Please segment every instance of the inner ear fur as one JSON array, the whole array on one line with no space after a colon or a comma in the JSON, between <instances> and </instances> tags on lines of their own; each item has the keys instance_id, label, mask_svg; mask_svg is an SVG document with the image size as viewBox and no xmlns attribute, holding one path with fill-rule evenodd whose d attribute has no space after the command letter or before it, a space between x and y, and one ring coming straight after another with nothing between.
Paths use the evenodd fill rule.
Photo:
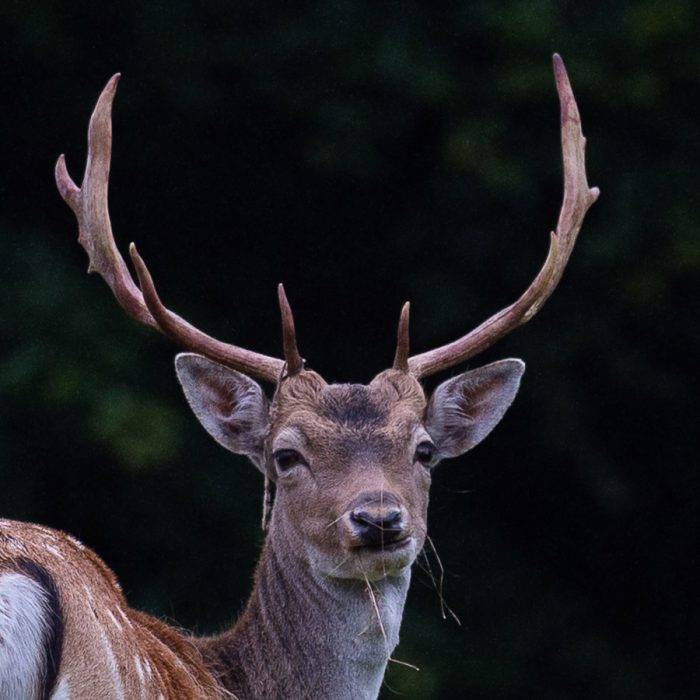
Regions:
<instances>
[{"instance_id":1,"label":"inner ear fur","mask_svg":"<svg viewBox=\"0 0 700 700\"><path fill-rule=\"evenodd\" d=\"M184 353L177 355L175 362L176 372L189 405L207 432L220 444L234 453L248 456L260 470L264 470L264 442L269 429L269 401L258 384L247 376L195 353Z\"/></svg>"},{"instance_id":2,"label":"inner ear fur","mask_svg":"<svg viewBox=\"0 0 700 700\"><path fill-rule=\"evenodd\" d=\"M439 385L429 401L426 417L426 429L435 443L441 458L450 458L464 453L482 441L500 421L516 395L526 365L520 359L506 359L463 373Z\"/></svg>"}]
</instances>

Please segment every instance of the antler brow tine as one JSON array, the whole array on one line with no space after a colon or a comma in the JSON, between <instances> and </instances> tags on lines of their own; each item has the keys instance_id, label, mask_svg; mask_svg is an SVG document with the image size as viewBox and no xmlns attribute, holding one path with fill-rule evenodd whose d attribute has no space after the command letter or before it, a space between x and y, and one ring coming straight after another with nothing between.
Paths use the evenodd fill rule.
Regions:
<instances>
[{"instance_id":1,"label":"antler brow tine","mask_svg":"<svg viewBox=\"0 0 700 700\"><path fill-rule=\"evenodd\" d=\"M459 363L483 351L512 330L530 320L538 311L557 286L574 246L586 213L599 196L599 188L588 186L585 168L585 141L581 129L580 115L563 61L558 54L554 54L553 61L555 80L560 102L561 118L561 138L564 178L564 188L563 201L556 230L551 233L549 252L542 268L529 287L516 302L500 311L461 338L446 345L412 357L408 360L409 370L418 377L430 375Z\"/></svg>"},{"instance_id":2,"label":"antler brow tine","mask_svg":"<svg viewBox=\"0 0 700 700\"><path fill-rule=\"evenodd\" d=\"M158 330L190 350L196 351L218 362L264 380L276 383L284 366L284 361L219 341L197 329L169 310L161 303L145 264L132 244L130 252L142 288L137 287L114 241L108 209L108 191L112 138L111 108L120 74L116 73L108 82L99 97L89 123L88 134L88 155L82 184L79 188L68 174L64 155L59 156L55 169L56 183L62 197L75 213L79 228L79 242L88 254L89 262L88 272L96 272L102 276L125 311L136 320Z\"/></svg>"}]
</instances>

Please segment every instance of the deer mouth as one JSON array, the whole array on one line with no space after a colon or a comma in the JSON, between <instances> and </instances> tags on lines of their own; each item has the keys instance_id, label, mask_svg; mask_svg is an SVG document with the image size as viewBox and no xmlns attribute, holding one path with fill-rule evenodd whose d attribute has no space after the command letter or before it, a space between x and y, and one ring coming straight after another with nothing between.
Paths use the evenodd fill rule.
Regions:
<instances>
[{"instance_id":1,"label":"deer mouth","mask_svg":"<svg viewBox=\"0 0 700 700\"><path fill-rule=\"evenodd\" d=\"M355 546L350 551L354 553L361 571L372 578L377 574L383 577L389 574L395 574L412 565L415 558L416 548L416 539L408 535L399 539L382 543L374 543Z\"/></svg>"},{"instance_id":2,"label":"deer mouth","mask_svg":"<svg viewBox=\"0 0 700 700\"><path fill-rule=\"evenodd\" d=\"M382 542L366 544L361 544L353 547L353 550L363 552L395 552L406 548L410 545L412 537L406 536L399 539Z\"/></svg>"},{"instance_id":3,"label":"deer mouth","mask_svg":"<svg viewBox=\"0 0 700 700\"><path fill-rule=\"evenodd\" d=\"M338 553L340 560L334 557L324 566L326 574L334 578L373 581L398 575L412 565L417 553L418 542L414 536L407 535L396 539L377 543L345 542Z\"/></svg>"},{"instance_id":4,"label":"deer mouth","mask_svg":"<svg viewBox=\"0 0 700 700\"><path fill-rule=\"evenodd\" d=\"M412 565L415 559L416 551L416 539L411 536L406 536L382 543L373 543L352 547L350 551L354 554L356 570L353 577L363 579L376 580L398 575Z\"/></svg>"}]
</instances>

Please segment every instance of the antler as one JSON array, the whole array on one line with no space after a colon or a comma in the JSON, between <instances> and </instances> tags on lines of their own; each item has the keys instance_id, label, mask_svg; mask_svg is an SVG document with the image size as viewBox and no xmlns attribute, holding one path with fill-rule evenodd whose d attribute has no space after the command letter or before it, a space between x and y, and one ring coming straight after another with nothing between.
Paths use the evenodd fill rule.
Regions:
<instances>
[{"instance_id":1,"label":"antler","mask_svg":"<svg viewBox=\"0 0 700 700\"><path fill-rule=\"evenodd\" d=\"M564 195L556 231L551 232L549 252L542 268L530 286L516 302L495 314L466 335L446 345L409 358L408 371L419 377L430 375L459 363L483 351L512 330L528 321L534 316L554 290L560 280L575 243L586 213L599 195L599 188L589 188L585 170L585 139L582 134L578 109L562 59L557 53L553 55L554 74L561 107L561 136L564 176Z\"/></svg>"},{"instance_id":2,"label":"antler","mask_svg":"<svg viewBox=\"0 0 700 700\"><path fill-rule=\"evenodd\" d=\"M409 328L410 302L405 302L402 308L397 333L397 344L393 366L393 368L404 372L409 371Z\"/></svg>"},{"instance_id":3,"label":"antler","mask_svg":"<svg viewBox=\"0 0 700 700\"><path fill-rule=\"evenodd\" d=\"M100 274L112 290L117 300L127 313L135 319L158 330L188 349L202 354L215 361L261 379L275 382L279 380L285 367L285 361L222 342L202 332L165 307L160 300L148 270L132 242L129 251L137 273L141 289L135 283L114 241L108 209L108 190L112 137L111 109L120 74L116 74L108 81L97 102L88 128L88 156L82 184L79 189L67 172L64 154L58 158L55 171L56 181L60 194L76 215L79 227L79 242L87 252L89 259L88 271ZM297 351L291 310L282 291L280 295L282 310L284 343L288 375L300 371L303 365Z\"/></svg>"}]
</instances>

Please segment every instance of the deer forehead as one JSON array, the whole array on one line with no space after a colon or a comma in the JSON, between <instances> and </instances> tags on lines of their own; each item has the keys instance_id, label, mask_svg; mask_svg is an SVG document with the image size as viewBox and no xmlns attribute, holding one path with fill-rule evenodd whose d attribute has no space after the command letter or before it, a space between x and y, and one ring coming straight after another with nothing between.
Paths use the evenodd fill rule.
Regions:
<instances>
[{"instance_id":1,"label":"deer forehead","mask_svg":"<svg viewBox=\"0 0 700 700\"><path fill-rule=\"evenodd\" d=\"M305 372L284 382L280 386L273 402L270 441L271 449L299 448L327 452L329 456L337 457L345 455L357 458L368 452L388 456L396 446L410 441L422 423L426 405L425 395L418 382L406 374L389 370L378 375L369 385L353 384L327 384L315 373Z\"/></svg>"}]
</instances>

